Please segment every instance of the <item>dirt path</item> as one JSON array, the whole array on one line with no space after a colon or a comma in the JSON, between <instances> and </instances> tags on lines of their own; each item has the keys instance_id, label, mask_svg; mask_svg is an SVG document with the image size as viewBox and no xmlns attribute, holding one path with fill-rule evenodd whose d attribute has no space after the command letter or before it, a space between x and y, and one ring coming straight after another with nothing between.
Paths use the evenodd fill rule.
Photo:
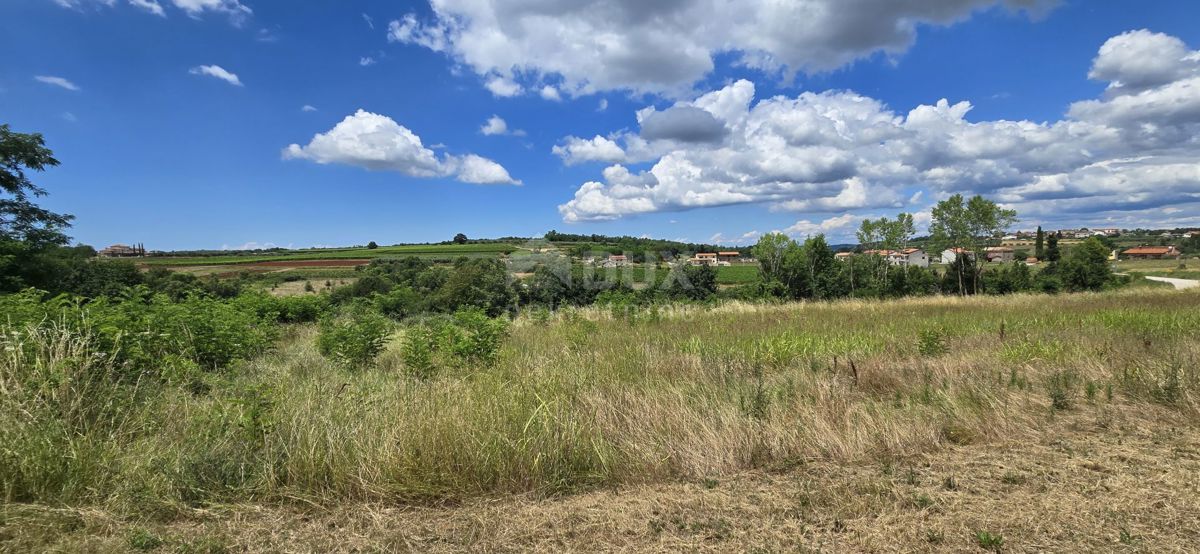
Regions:
<instances>
[{"instance_id":1,"label":"dirt path","mask_svg":"<svg viewBox=\"0 0 1200 554\"><path fill-rule=\"evenodd\" d=\"M1146 276L1146 280L1168 283L1172 284L1177 290L1181 290L1200 287L1200 280L1184 279L1163 277L1151 276Z\"/></svg>"},{"instance_id":2,"label":"dirt path","mask_svg":"<svg viewBox=\"0 0 1200 554\"><path fill-rule=\"evenodd\" d=\"M529 496L498 497L439 507L354 503L319 508L296 504L213 506L172 522L118 520L99 511L8 506L8 528L0 516L0 551L122 552L138 532L163 541L161 551L214 552L767 552L800 551L857 552L980 552L981 531L1002 541L1002 552L1188 552L1200 543L1200 433L1176 413L1152 408L1111 409L1085 405L1068 413L1045 416L1043 428L1030 436L959 446L910 459L865 461L854 465L812 461L783 471L755 472L700 482L637 485L548 499Z\"/></svg>"}]
</instances>

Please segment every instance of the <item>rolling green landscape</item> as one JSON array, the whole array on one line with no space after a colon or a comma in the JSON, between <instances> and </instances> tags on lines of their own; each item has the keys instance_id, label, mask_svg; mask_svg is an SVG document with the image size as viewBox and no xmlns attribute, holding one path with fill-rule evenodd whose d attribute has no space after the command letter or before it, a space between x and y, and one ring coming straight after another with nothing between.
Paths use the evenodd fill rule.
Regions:
<instances>
[{"instance_id":1,"label":"rolling green landscape","mask_svg":"<svg viewBox=\"0 0 1200 554\"><path fill-rule=\"evenodd\" d=\"M518 248L512 244L498 243L472 243L468 244L417 245L382 246L375 248L361 247L357 248L300 250L282 251L277 254L262 254L250 253L241 255L183 256L152 256L138 261L147 265L188 266L241 264L283 261L366 259L389 257L409 256L450 259L460 257L496 257L514 252Z\"/></svg>"}]
</instances>

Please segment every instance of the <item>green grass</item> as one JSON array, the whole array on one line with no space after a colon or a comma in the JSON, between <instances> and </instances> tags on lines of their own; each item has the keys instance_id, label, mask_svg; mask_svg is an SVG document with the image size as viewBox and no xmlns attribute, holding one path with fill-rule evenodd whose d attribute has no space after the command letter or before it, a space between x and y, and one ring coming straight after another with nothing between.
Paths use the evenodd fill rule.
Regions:
<instances>
[{"instance_id":1,"label":"green grass","mask_svg":"<svg viewBox=\"0 0 1200 554\"><path fill-rule=\"evenodd\" d=\"M904 456L1033 431L1055 408L1060 412L1113 402L1160 406L1200 424L1200 293L1144 290L1080 295L918 299L769 305L657 308L652 317L620 318L608 310L585 308L517 320L495 366L436 367L420 379L406 377L400 332L389 344L375 368L342 368L316 353L314 325L291 326L273 353L186 381L121 380L86 336L64 334L48 323L35 340L6 344L0 356L0 489L10 501L104 508L127 514L164 516L215 503L261 502L334 504L349 501L419 502L511 493L553 495L631 483L714 479L757 468L782 468L808 458L844 462ZM947 348L922 351L922 337L936 331ZM1114 394L1087 394L1086 386Z\"/></svg>"},{"instance_id":2,"label":"green grass","mask_svg":"<svg viewBox=\"0 0 1200 554\"><path fill-rule=\"evenodd\" d=\"M416 245L384 246L374 249L361 248L339 249L300 250L274 254L198 256L186 257L154 257L139 259L139 263L150 265L175 265L190 266L244 264L273 261L291 261L341 259L366 259L384 257L397 257L412 256L437 258L478 257L495 257L512 252L517 249L514 245L499 243L469 243L458 245Z\"/></svg>"},{"instance_id":3,"label":"green grass","mask_svg":"<svg viewBox=\"0 0 1200 554\"><path fill-rule=\"evenodd\" d=\"M739 265L723 266L717 268L717 283L723 285L740 285L756 283L761 280L761 273L758 264L737 264Z\"/></svg>"}]
</instances>

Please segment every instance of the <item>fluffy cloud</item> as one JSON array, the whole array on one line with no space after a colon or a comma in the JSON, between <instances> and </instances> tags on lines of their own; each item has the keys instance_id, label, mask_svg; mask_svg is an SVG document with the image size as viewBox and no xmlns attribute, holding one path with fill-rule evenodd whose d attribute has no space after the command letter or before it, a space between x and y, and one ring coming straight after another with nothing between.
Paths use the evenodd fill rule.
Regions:
<instances>
[{"instance_id":1,"label":"fluffy cloud","mask_svg":"<svg viewBox=\"0 0 1200 554\"><path fill-rule=\"evenodd\" d=\"M72 91L80 91L79 87L69 80L65 78L56 76L39 76L41 75L33 77L36 81L66 89Z\"/></svg>"},{"instance_id":2,"label":"fluffy cloud","mask_svg":"<svg viewBox=\"0 0 1200 554\"><path fill-rule=\"evenodd\" d=\"M241 87L243 85L237 75L228 71L221 67L216 65L205 65L191 68L188 72L194 75L202 75L216 78L226 82L232 85Z\"/></svg>"},{"instance_id":3,"label":"fluffy cloud","mask_svg":"<svg viewBox=\"0 0 1200 554\"><path fill-rule=\"evenodd\" d=\"M519 77L535 84L547 78L561 79L562 89L571 94L584 94L600 90L614 90L674 94L685 92L714 68L714 55L732 52L740 64L772 71L827 71L878 52L896 56L911 46L921 25L947 25L968 18L974 10L1000 5L1015 9L1037 9L1054 4L1054 0L865 0L795 0L787 3L774 0L673 0L664 2L583 0L568 2L513 0L430 0L434 16L424 22L411 13L389 25L388 39L445 53L487 79L497 77L512 81Z\"/></svg>"},{"instance_id":4,"label":"fluffy cloud","mask_svg":"<svg viewBox=\"0 0 1200 554\"><path fill-rule=\"evenodd\" d=\"M425 145L415 133L385 116L358 109L355 114L348 116L327 132L316 134L307 145L291 144L282 151L283 159L306 159L322 164L338 164L351 165L371 170L384 170L397 171L413 177L453 177L462 182L480 184L520 184L499 163L470 153L464 156L439 155Z\"/></svg>"},{"instance_id":5,"label":"fluffy cloud","mask_svg":"<svg viewBox=\"0 0 1200 554\"><path fill-rule=\"evenodd\" d=\"M592 139L584 139L572 136L566 138L564 144L553 146L552 152L563 159L567 165L594 161L613 162L620 162L626 159L625 151L613 140L605 137L597 136Z\"/></svg>"},{"instance_id":6,"label":"fluffy cloud","mask_svg":"<svg viewBox=\"0 0 1200 554\"><path fill-rule=\"evenodd\" d=\"M1186 76L1195 74L1200 64L1200 56L1189 50L1184 42L1176 37L1143 29L1124 33L1108 40L1101 47L1089 75L1092 79L1110 82L1109 89L1120 93L1137 92L1174 82Z\"/></svg>"},{"instance_id":7,"label":"fluffy cloud","mask_svg":"<svg viewBox=\"0 0 1200 554\"><path fill-rule=\"evenodd\" d=\"M307 104L301 107L301 112L314 112L318 111L317 108L311 105Z\"/></svg>"},{"instance_id":8,"label":"fluffy cloud","mask_svg":"<svg viewBox=\"0 0 1200 554\"><path fill-rule=\"evenodd\" d=\"M673 140L681 142L716 142L722 139L728 132L724 124L708 111L694 106L678 106L659 112L650 113L641 120L642 136L648 140Z\"/></svg>"},{"instance_id":9,"label":"fluffy cloud","mask_svg":"<svg viewBox=\"0 0 1200 554\"><path fill-rule=\"evenodd\" d=\"M498 135L504 135L525 136L525 131L518 129L510 129L506 121L497 115L493 115L481 126L480 133L487 136Z\"/></svg>"},{"instance_id":10,"label":"fluffy cloud","mask_svg":"<svg viewBox=\"0 0 1200 554\"><path fill-rule=\"evenodd\" d=\"M986 194L1001 200L1028 217L1047 217L1057 214L1093 214L1200 204L1200 88L1200 52L1188 50L1174 38L1138 30L1112 39L1101 48L1090 75L1111 80L1104 97L1072 103L1064 119L1053 122L968 120L971 103L940 101L899 114L877 100L848 91L808 92L753 101L753 84L743 80L662 112L638 111L641 133L621 132L588 140L569 136L554 150L567 164L595 161L613 164L603 171L604 179L585 183L559 209L565 221L606 220L634 214L744 203L764 203L774 210L826 213L905 207L925 196L936 199L955 192ZM726 135L697 141L694 133L648 132L648 124L657 117L687 107L702 110L724 125ZM1126 51L1166 52L1169 63L1145 53L1147 67L1140 67ZM625 165L641 161L653 161L648 170L633 172ZM802 222L796 232L818 224Z\"/></svg>"}]
</instances>

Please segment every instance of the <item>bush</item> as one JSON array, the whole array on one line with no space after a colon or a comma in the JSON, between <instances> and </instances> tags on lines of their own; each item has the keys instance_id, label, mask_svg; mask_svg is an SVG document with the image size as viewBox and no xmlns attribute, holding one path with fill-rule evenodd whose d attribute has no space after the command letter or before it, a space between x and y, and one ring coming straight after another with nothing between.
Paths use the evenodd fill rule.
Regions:
<instances>
[{"instance_id":1,"label":"bush","mask_svg":"<svg viewBox=\"0 0 1200 554\"><path fill-rule=\"evenodd\" d=\"M434 358L437 347L435 332L424 324L410 326L405 332L401 352L401 356L406 370L409 374L422 379L432 377L436 369Z\"/></svg>"},{"instance_id":2,"label":"bush","mask_svg":"<svg viewBox=\"0 0 1200 554\"><path fill-rule=\"evenodd\" d=\"M385 345L386 341L392 330L392 323L386 317L373 313L366 312L339 317L330 317L323 320L320 327L317 344L321 354L339 363L352 368L361 368L372 364Z\"/></svg>"},{"instance_id":3,"label":"bush","mask_svg":"<svg viewBox=\"0 0 1200 554\"><path fill-rule=\"evenodd\" d=\"M453 324L442 329L441 338L446 349L459 363L476 364L487 366L493 365L498 359L500 347L508 331L508 322L502 318L490 319L483 310L472 309L457 311L453 317Z\"/></svg>"},{"instance_id":4,"label":"bush","mask_svg":"<svg viewBox=\"0 0 1200 554\"><path fill-rule=\"evenodd\" d=\"M248 297L231 302L206 296L192 295L180 302L173 302L165 295L151 293L144 285L127 290L123 297L115 299L106 297L87 303L77 297L66 295L45 299L42 292L30 290L16 295L0 296L0 312L9 317L6 322L20 338L25 326L42 326L50 322L72 331L89 335L100 350L113 356L114 365L131 379L147 374L161 376L164 361L172 356L192 362L207 370L219 369L238 359L245 359L267 350L276 336L276 329L271 325L276 313L258 297Z\"/></svg>"},{"instance_id":5,"label":"bush","mask_svg":"<svg viewBox=\"0 0 1200 554\"><path fill-rule=\"evenodd\" d=\"M920 332L918 343L918 350L921 355L930 357L939 355L944 353L948 350L944 338L943 333L939 330L933 329L929 329Z\"/></svg>"}]
</instances>

